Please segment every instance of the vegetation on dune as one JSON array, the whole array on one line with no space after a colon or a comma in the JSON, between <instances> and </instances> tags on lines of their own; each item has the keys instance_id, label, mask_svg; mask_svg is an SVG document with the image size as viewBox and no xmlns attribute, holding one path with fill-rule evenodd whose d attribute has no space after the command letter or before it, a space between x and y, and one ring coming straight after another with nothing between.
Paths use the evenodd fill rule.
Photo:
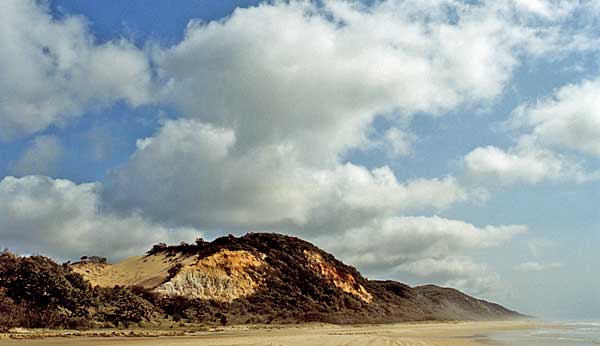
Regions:
<instances>
[{"instance_id":1,"label":"vegetation on dune","mask_svg":"<svg viewBox=\"0 0 600 346\"><path fill-rule=\"evenodd\" d=\"M0 329L6 330L13 327L40 328L88 328L97 323L111 323L116 326L120 325L127 326L131 323L151 318L154 311L154 304L145 299L153 293L131 288L120 287L108 288L94 288L79 274L72 272L68 265L60 265L45 256L19 257L5 250L0 255Z\"/></svg>"},{"instance_id":2,"label":"vegetation on dune","mask_svg":"<svg viewBox=\"0 0 600 346\"><path fill-rule=\"evenodd\" d=\"M412 287L393 281L374 281L365 279L355 268L348 266L311 244L298 238L275 234L251 233L241 237L225 236L208 243L199 238L194 244L181 244L173 246L157 243L147 255L163 254L173 261L173 267L168 271L167 282L183 268L176 259L187 256L196 256L200 259L227 250L233 251L242 250L263 259L265 264L248 272L262 285L252 294L228 301L222 301L173 295L160 295L148 288L119 286L109 287L92 286L67 263L61 265L44 256L19 257L7 251L0 252L0 331L15 327L38 328L83 328L107 326L125 327L145 321L168 321L176 323L186 322L216 325L234 324L319 322L346 323L372 323L445 319L494 319L519 317L520 315L498 305L479 300L452 289L445 289L435 286ZM105 266L107 261L99 256L82 259ZM348 279L342 284L335 279ZM356 293L367 292L368 296Z\"/></svg>"},{"instance_id":3,"label":"vegetation on dune","mask_svg":"<svg viewBox=\"0 0 600 346\"><path fill-rule=\"evenodd\" d=\"M237 323L243 323L243 319L259 323L320 322L343 323L379 323L428 320L485 319L519 318L519 314L494 304L479 300L452 289L443 289L436 286L413 287L394 281L375 281L364 278L356 268L346 265L333 256L310 243L299 238L273 233L249 233L239 238L231 235L218 238L209 243L199 238L194 244L183 243L175 245L158 244L149 251L148 255L161 253L173 256L178 254L197 255L201 258L216 254L224 249L249 251L257 256L263 255L268 265L262 268L263 273L253 273L262 277L264 288L249 296L240 298L228 303L219 305L223 312ZM355 295L344 292L313 268L306 256L306 252L317 254L338 274L343 277L351 276L354 280L353 285L364 286L373 297L373 302L366 302ZM177 300L181 307L189 306L190 315L195 316L198 304Z\"/></svg>"}]
</instances>

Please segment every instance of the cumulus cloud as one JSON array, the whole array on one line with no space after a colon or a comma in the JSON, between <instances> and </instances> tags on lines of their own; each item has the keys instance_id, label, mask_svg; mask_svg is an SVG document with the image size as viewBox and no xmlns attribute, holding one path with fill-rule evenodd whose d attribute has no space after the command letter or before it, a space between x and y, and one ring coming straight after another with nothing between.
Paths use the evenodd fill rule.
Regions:
<instances>
[{"instance_id":1,"label":"cumulus cloud","mask_svg":"<svg viewBox=\"0 0 600 346\"><path fill-rule=\"evenodd\" d=\"M498 274L493 271L484 263L476 263L472 258L463 256L454 256L449 258L437 259L427 258L400 265L396 268L396 272L412 275L420 282L435 283L445 286L453 287L478 297L497 297L506 295L506 288Z\"/></svg>"},{"instance_id":2,"label":"cumulus cloud","mask_svg":"<svg viewBox=\"0 0 600 346\"><path fill-rule=\"evenodd\" d=\"M31 0L8 0L0 2L0 89L0 137L5 139L34 133L54 124L63 124L92 106L123 100L135 106L150 101L150 70L148 60L144 53L125 40L96 44L84 18L68 15L60 19L52 18L43 2Z\"/></svg>"},{"instance_id":3,"label":"cumulus cloud","mask_svg":"<svg viewBox=\"0 0 600 346\"><path fill-rule=\"evenodd\" d=\"M600 158L600 80L587 80L574 84L569 84L558 89L551 97L541 100L536 103L523 105L517 108L511 121L512 126L529 130L541 143L576 150Z\"/></svg>"},{"instance_id":4,"label":"cumulus cloud","mask_svg":"<svg viewBox=\"0 0 600 346\"><path fill-rule=\"evenodd\" d=\"M418 281L432 282L457 286L460 280L461 287L475 294L490 293L496 276L483 264L477 263L469 256L485 249L499 246L509 241L515 236L527 232L527 227L520 225L488 226L480 227L461 221L435 217L388 217L375 220L363 227L349 229L341 235L324 235L317 240L349 263L357 265L368 273L389 276L390 272L394 273L408 273L417 277ZM474 277L482 279L473 281Z\"/></svg>"},{"instance_id":5,"label":"cumulus cloud","mask_svg":"<svg viewBox=\"0 0 600 346\"><path fill-rule=\"evenodd\" d=\"M452 5L461 19L455 22L445 9L448 4L439 1L425 8L401 2L382 2L367 8L347 2L327 2L321 7L305 2L290 2L236 10L227 20L207 23L191 22L182 42L166 50L159 50L155 57L161 78L167 84L163 99L174 102L186 115L220 127L232 128L236 133L238 151L262 145L285 143L290 146L312 148L306 152L300 152L301 159L315 163L335 161L344 150L364 143L366 129L377 115L384 113L409 114L416 112L442 113L460 104L473 104L492 100L501 93L518 63L518 55L532 35L527 29L508 22L505 15L489 6L468 6Z\"/></svg>"},{"instance_id":6,"label":"cumulus cloud","mask_svg":"<svg viewBox=\"0 0 600 346\"><path fill-rule=\"evenodd\" d=\"M511 118L506 123L511 129L523 132L514 147L505 150L494 146L478 147L464 157L466 171L472 176L490 178L509 183L519 181L536 183L547 180L562 180L584 182L600 178L600 172L590 171L585 168L581 159L576 159L577 153L581 157L600 157L600 94L600 80L586 80L578 83L566 85L557 90L552 96L540 99L536 102L518 106L514 111Z\"/></svg>"},{"instance_id":7,"label":"cumulus cloud","mask_svg":"<svg viewBox=\"0 0 600 346\"><path fill-rule=\"evenodd\" d=\"M372 222L368 226L347 230L338 242L331 238L332 245L339 253L343 253L354 263L367 267L372 266L378 270L387 270L400 265L425 259L438 259L477 250L498 246L508 241L516 235L526 231L526 227L518 225L500 226L487 226L480 228L466 222L433 216L435 217L394 217L379 219Z\"/></svg>"},{"instance_id":8,"label":"cumulus cloud","mask_svg":"<svg viewBox=\"0 0 600 346\"><path fill-rule=\"evenodd\" d=\"M416 112L442 113L459 105L491 101L501 93L528 42L536 36L534 31L512 22L505 8L484 4L468 6L453 2L410 3L406 2L381 2L368 7L352 2L325 2L321 7L304 1L261 5L246 9L238 9L227 19L208 23L190 22L183 41L170 48L156 48L154 56L159 78L164 85L163 101L173 103L188 120L169 121L155 136L139 141L137 150L130 162L113 174L107 183L104 196L120 209L136 209L154 218L207 227L279 227L315 229L324 225L342 230L357 222L408 210L446 207L452 203L469 199L470 194L451 177L398 182L389 167L370 169L341 161L347 150L368 143L368 129L379 114L411 115ZM385 141L393 153L402 154L409 150L414 137L393 127L386 130Z\"/></svg>"},{"instance_id":9,"label":"cumulus cloud","mask_svg":"<svg viewBox=\"0 0 600 346\"><path fill-rule=\"evenodd\" d=\"M56 166L64 151L63 147L58 137L50 135L42 135L44 136L39 136L32 140L19 159L9 164L11 173L15 175L20 176L35 174L40 175L51 175L54 173Z\"/></svg>"},{"instance_id":10,"label":"cumulus cloud","mask_svg":"<svg viewBox=\"0 0 600 346\"><path fill-rule=\"evenodd\" d=\"M476 178L494 182L511 183L517 182L536 183L549 180L570 180L578 182L583 182L598 178L596 174L586 172L580 163L568 156L557 153L540 145L531 137L523 136L515 147L505 150L494 146L478 147L465 156L464 161L467 174Z\"/></svg>"},{"instance_id":11,"label":"cumulus cloud","mask_svg":"<svg viewBox=\"0 0 600 346\"><path fill-rule=\"evenodd\" d=\"M434 179L418 179L403 183L398 182L392 171L386 166L371 170L350 163L319 167L305 164L299 157L297 148L283 144L258 147L242 154L234 150L237 138L233 129L219 128L190 119L180 119L167 122L155 136L138 141L138 149L128 163L112 175L107 182L104 190L106 198L115 209L138 209L153 218L205 228L263 228L315 230L324 226L331 231L344 228L381 215L389 215L404 210L438 209L446 207L455 202L468 199L469 195L454 178Z\"/></svg>"},{"instance_id":12,"label":"cumulus cloud","mask_svg":"<svg viewBox=\"0 0 600 346\"><path fill-rule=\"evenodd\" d=\"M70 181L38 176L28 176L23 178L5 177L0 182L0 246L6 246L14 250L29 253L37 252L61 259L70 259L92 254L102 255L117 259L132 255L139 255L148 249L151 244L163 241L192 241L199 233L189 228L169 228L148 222L138 215L116 216L102 211L97 192L100 184L94 183L78 185Z\"/></svg>"}]
</instances>

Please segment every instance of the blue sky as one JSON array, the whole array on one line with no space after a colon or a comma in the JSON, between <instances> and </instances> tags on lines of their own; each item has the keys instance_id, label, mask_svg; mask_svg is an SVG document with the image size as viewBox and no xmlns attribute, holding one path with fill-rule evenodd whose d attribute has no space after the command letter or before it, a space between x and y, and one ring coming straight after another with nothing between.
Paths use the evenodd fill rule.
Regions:
<instances>
[{"instance_id":1,"label":"blue sky","mask_svg":"<svg viewBox=\"0 0 600 346\"><path fill-rule=\"evenodd\" d=\"M0 244L22 253L41 253L65 260L85 254L105 255L115 260L140 252L156 241L177 241L249 231L277 231L307 238L362 270L369 277L398 279L412 284L433 283L452 286L530 314L557 319L595 319L600 311L600 282L593 269L598 262L599 226L600 89L596 15L600 6L592 1L513 0L500 2L431 1L419 3L400 1L367 2L272 3L199 0L148 4L144 2L8 1L0 5L0 128Z\"/></svg>"}]
</instances>

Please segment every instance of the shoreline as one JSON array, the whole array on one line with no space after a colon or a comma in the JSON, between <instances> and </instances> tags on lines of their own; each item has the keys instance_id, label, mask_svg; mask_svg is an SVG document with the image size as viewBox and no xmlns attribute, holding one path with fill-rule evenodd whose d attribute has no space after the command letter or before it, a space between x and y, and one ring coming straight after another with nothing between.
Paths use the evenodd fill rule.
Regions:
<instances>
[{"instance_id":1,"label":"shoreline","mask_svg":"<svg viewBox=\"0 0 600 346\"><path fill-rule=\"evenodd\" d=\"M56 346L65 344L94 346L98 345L131 346L145 345L152 339L152 345L168 345L187 346L198 345L199 341L217 346L240 346L271 343L284 346L335 345L370 345L435 346L464 346L489 345L486 335L494 332L535 329L550 326L543 323L531 321L460 322L434 322L426 322L368 325L337 325L316 323L312 324L286 325L258 325L225 327L204 331L164 330L136 329L122 330L58 331L34 332L26 335L14 334L2 339L2 343L8 345L25 345Z\"/></svg>"}]
</instances>

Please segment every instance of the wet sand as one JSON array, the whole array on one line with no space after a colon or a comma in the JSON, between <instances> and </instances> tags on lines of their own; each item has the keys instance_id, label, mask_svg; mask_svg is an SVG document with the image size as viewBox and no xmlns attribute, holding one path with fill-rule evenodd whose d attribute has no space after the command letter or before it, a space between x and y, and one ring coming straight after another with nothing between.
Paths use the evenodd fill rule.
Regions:
<instances>
[{"instance_id":1,"label":"wet sand","mask_svg":"<svg viewBox=\"0 0 600 346\"><path fill-rule=\"evenodd\" d=\"M0 340L1 345L26 345L55 346L64 345L91 346L140 346L145 345L168 346L248 346L252 345L293 346L310 346L325 345L340 346L387 345L410 346L462 346L489 345L484 334L496 331L537 328L532 322L465 322L463 323L440 323L398 324L363 326L307 325L251 329L233 327L217 332L202 332L184 336L168 337L55 337L39 339L15 340Z\"/></svg>"}]
</instances>

